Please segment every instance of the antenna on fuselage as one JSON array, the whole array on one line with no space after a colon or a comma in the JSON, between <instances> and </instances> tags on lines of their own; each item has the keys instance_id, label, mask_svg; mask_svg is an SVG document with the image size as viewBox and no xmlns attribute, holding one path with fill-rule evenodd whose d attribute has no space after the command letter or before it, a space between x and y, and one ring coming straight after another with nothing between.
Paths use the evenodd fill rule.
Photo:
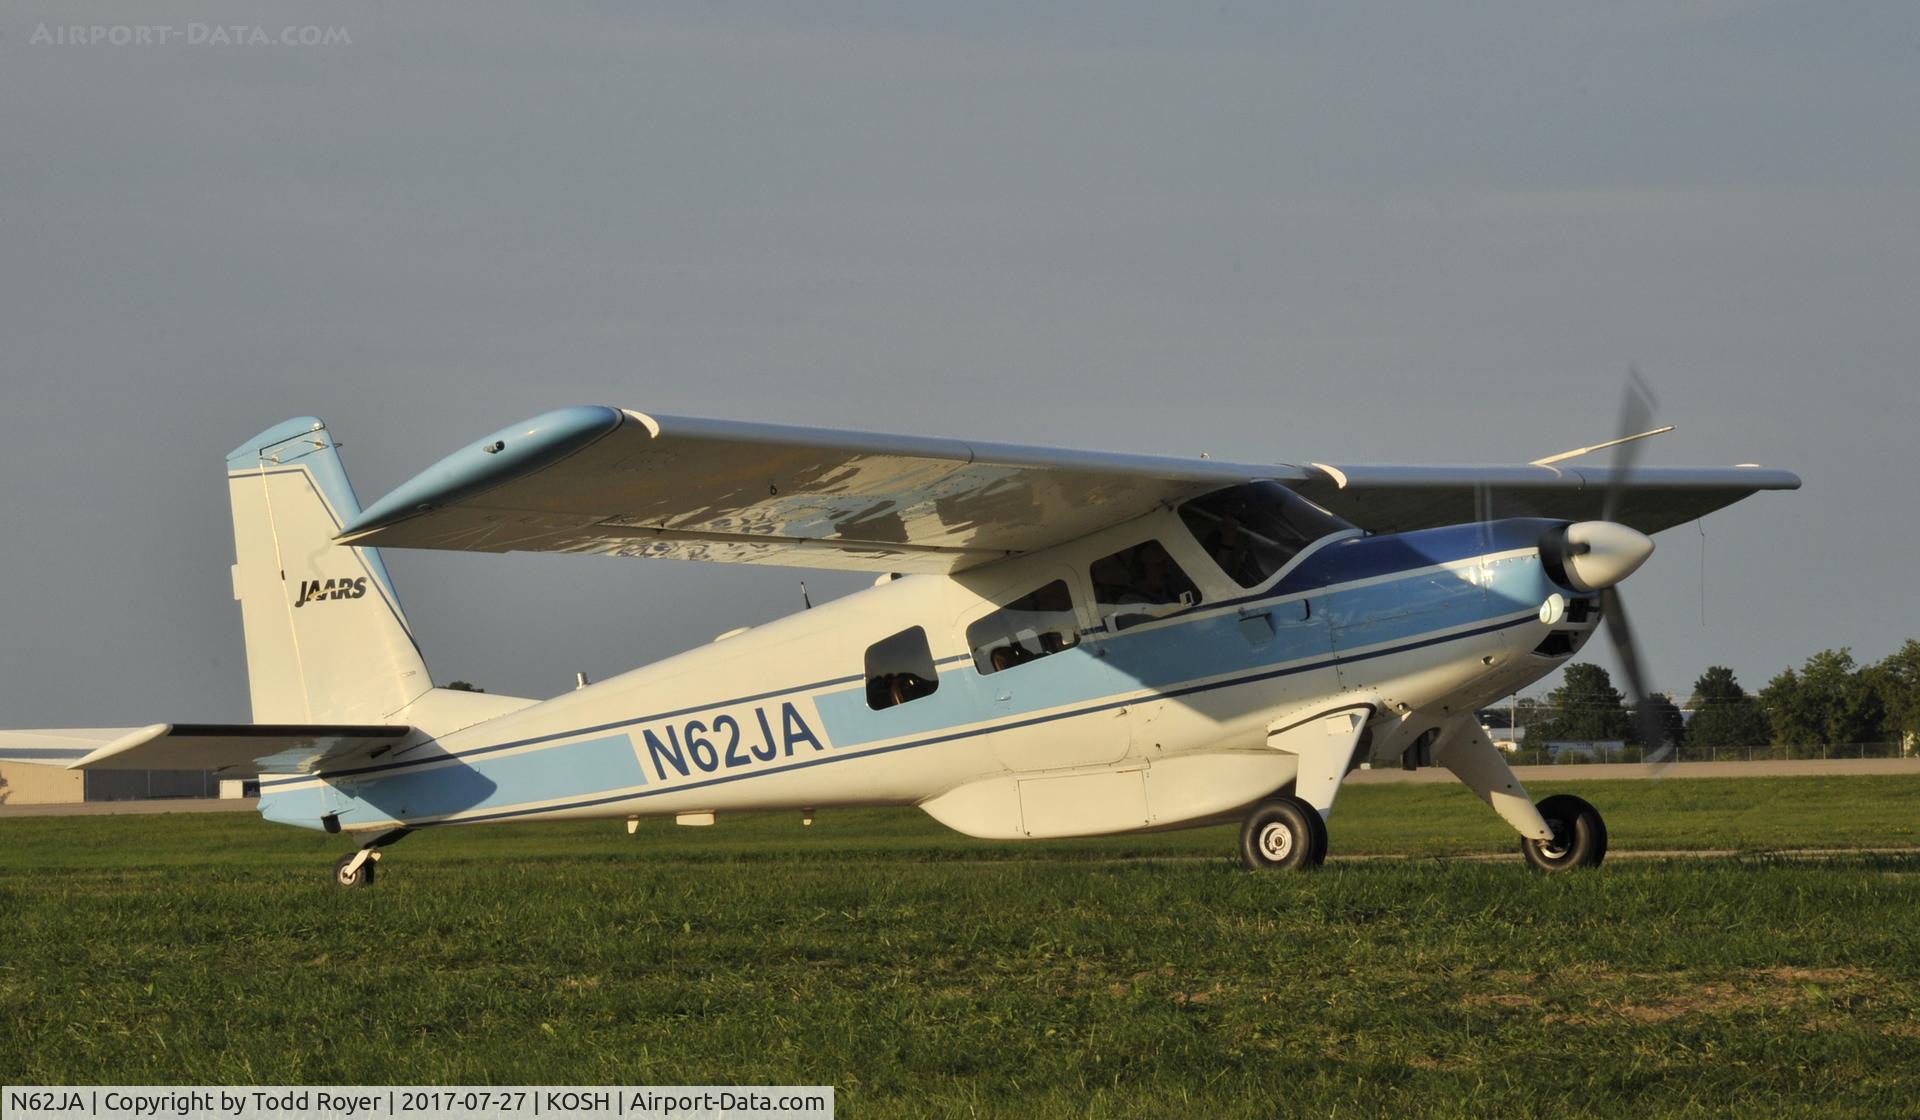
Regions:
<instances>
[{"instance_id":1,"label":"antenna on fuselage","mask_svg":"<svg viewBox=\"0 0 1920 1120\"><path fill-rule=\"evenodd\" d=\"M804 609L810 610L812 606L807 588L804 579L799 582L803 598Z\"/></svg>"}]
</instances>

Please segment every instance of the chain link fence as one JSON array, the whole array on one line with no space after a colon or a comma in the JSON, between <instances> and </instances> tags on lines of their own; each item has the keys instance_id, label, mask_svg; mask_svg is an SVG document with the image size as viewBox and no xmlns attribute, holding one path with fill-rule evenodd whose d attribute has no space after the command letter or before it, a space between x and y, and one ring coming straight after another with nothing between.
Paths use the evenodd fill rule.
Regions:
<instances>
[{"instance_id":1,"label":"chain link fence","mask_svg":"<svg viewBox=\"0 0 1920 1120\"><path fill-rule=\"evenodd\" d=\"M1669 754L1654 757L1652 761L1675 762L1801 760L1838 759L1888 759L1917 756L1915 750L1898 741L1873 743L1835 744L1814 744L1694 747L1685 744ZM1638 746L1609 743L1583 744L1574 747L1517 749L1509 758L1517 765L1559 764L1564 765L1635 763L1648 761L1651 753Z\"/></svg>"}]
</instances>

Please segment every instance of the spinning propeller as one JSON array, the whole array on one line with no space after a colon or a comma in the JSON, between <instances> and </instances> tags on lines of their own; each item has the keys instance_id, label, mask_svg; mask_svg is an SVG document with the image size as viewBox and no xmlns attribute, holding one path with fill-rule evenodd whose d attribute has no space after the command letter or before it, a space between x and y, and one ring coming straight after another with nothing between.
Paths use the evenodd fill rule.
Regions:
<instances>
[{"instance_id":1,"label":"spinning propeller","mask_svg":"<svg viewBox=\"0 0 1920 1120\"><path fill-rule=\"evenodd\" d=\"M1666 740L1666 731L1648 703L1650 694L1643 671L1643 659L1633 633L1619 588L1615 585L1604 588L1601 593L1602 616L1627 688L1639 739L1650 763L1662 764L1671 759L1675 745ZM1622 435L1645 430L1652 417L1654 402L1649 388L1637 368L1631 366L1622 406L1620 429ZM1639 452L1640 440L1627 440L1616 445L1612 475L1603 505L1602 521L1614 524ZM1652 540L1645 540L1648 554L1652 549Z\"/></svg>"},{"instance_id":2,"label":"spinning propeller","mask_svg":"<svg viewBox=\"0 0 1920 1120\"><path fill-rule=\"evenodd\" d=\"M1649 696L1641 657L1618 584L1641 565L1655 548L1650 538L1617 520L1630 484L1642 436L1671 429L1648 429L1655 403L1650 390L1637 368L1630 367L1621 413L1618 438L1598 447L1613 446L1614 455L1599 521L1575 523L1555 532L1541 546L1542 556L1560 568L1566 583L1580 591L1599 591L1603 621L1631 701L1636 733L1644 747L1652 749L1646 761L1658 765L1670 760L1674 747L1666 739L1666 730L1646 702Z\"/></svg>"}]
</instances>

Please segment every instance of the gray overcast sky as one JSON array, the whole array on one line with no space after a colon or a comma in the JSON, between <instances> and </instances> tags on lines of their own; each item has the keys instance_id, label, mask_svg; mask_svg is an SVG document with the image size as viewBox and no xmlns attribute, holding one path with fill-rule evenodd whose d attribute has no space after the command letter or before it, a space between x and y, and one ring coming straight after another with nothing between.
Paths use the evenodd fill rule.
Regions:
<instances>
[{"instance_id":1,"label":"gray overcast sky","mask_svg":"<svg viewBox=\"0 0 1920 1120\"><path fill-rule=\"evenodd\" d=\"M0 31L0 726L245 719L245 684L221 454L277 419L309 412L328 418L367 502L451 449L519 418L570 403L1040 443L1285 461L1516 461L1611 436L1625 364L1641 363L1678 431L1648 450L1649 463L1764 463L1801 472L1804 491L1758 498L1706 519L1706 624L1701 624L1701 537L1682 526L1628 587L1658 686L1684 691L1707 663L1731 663L1751 687L1824 645L1877 659L1911 635L1917 489L1908 478L1920 395L1920 10L1909 3L907 5L685 3L536 14L526 6L158 3L8 6ZM400 553L389 561L436 676L537 696L566 689L576 669L601 677L798 607L797 572L602 559ZM333 47L35 44L41 24L307 25L346 29ZM809 575L817 597L867 580Z\"/></svg>"}]
</instances>

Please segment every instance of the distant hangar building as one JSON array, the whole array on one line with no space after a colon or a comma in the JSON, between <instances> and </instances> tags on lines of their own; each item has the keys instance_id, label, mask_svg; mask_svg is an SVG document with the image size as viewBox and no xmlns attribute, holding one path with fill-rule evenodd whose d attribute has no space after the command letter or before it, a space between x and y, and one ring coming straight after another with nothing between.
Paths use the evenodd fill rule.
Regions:
<instances>
[{"instance_id":1,"label":"distant hangar building","mask_svg":"<svg viewBox=\"0 0 1920 1120\"><path fill-rule=\"evenodd\" d=\"M211 772L163 770L139 771L76 771L57 765L0 762L0 805L61 804L87 802L179 798L207 798L221 795L221 784Z\"/></svg>"}]
</instances>

